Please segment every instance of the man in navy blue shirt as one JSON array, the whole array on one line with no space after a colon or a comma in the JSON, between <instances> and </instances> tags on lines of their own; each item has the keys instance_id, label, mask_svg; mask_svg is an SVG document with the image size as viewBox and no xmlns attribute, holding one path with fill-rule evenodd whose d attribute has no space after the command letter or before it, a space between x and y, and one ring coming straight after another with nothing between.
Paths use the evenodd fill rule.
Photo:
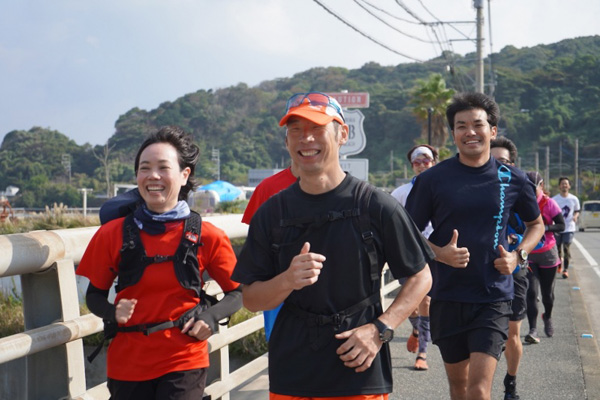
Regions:
<instances>
[{"instance_id":1,"label":"man in navy blue shirt","mask_svg":"<svg viewBox=\"0 0 600 400\"><path fill-rule=\"evenodd\" d=\"M420 230L424 228L430 220L434 230L428 240L437 257L431 266L433 280L431 294L432 300L430 312L432 340L440 349L449 381L451 399L490 399L492 382L497 363L507 338L513 288L512 272L518 264L525 264L528 254L537 244L544 232L544 227L536 200L534 187L523 173L516 168L502 164L490 155L490 142L496 137L499 112L497 104L489 97L480 93L462 93L454 97L446 112L458 154L419 175L408 198L406 207ZM521 245L516 251L508 252L507 223L511 209L518 213L527 226Z\"/></svg>"}]
</instances>

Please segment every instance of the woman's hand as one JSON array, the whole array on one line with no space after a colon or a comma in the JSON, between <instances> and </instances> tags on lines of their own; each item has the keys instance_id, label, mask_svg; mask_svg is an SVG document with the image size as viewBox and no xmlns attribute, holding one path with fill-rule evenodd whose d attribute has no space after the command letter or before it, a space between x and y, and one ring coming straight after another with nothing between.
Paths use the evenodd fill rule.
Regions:
<instances>
[{"instance_id":1,"label":"woman's hand","mask_svg":"<svg viewBox=\"0 0 600 400\"><path fill-rule=\"evenodd\" d=\"M207 340L213 333L210 327L202 320L195 320L192 318L184 325L182 329L182 333L186 333L190 336L194 337L199 340Z\"/></svg>"},{"instance_id":2,"label":"woman's hand","mask_svg":"<svg viewBox=\"0 0 600 400\"><path fill-rule=\"evenodd\" d=\"M137 303L137 299L120 299L115 309L115 315L117 323L121 324L125 324L130 319L133 314L135 307Z\"/></svg>"}]
</instances>

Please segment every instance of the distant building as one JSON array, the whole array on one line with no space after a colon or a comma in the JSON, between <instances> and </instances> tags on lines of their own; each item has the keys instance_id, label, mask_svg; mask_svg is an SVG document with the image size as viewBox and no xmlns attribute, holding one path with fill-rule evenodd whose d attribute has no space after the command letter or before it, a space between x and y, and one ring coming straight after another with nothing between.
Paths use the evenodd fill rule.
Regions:
<instances>
[{"instance_id":1,"label":"distant building","mask_svg":"<svg viewBox=\"0 0 600 400\"><path fill-rule=\"evenodd\" d=\"M281 171L283 169L250 169L248 175L248 186L252 187L256 187L262 180L275 174Z\"/></svg>"},{"instance_id":2,"label":"distant building","mask_svg":"<svg viewBox=\"0 0 600 400\"><path fill-rule=\"evenodd\" d=\"M18 187L11 185L10 185L6 187L5 191L0 191L0 196L12 197L16 195L20 189Z\"/></svg>"}]
</instances>

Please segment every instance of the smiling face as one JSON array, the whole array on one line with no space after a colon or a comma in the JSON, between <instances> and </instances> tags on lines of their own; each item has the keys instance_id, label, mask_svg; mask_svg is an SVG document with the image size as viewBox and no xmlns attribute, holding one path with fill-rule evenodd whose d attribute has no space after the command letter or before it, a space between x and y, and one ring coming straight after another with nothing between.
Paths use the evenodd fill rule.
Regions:
<instances>
[{"instance_id":1,"label":"smiling face","mask_svg":"<svg viewBox=\"0 0 600 400\"><path fill-rule=\"evenodd\" d=\"M182 186L186 184L190 171L187 167L181 170L178 160L178 154L176 149L170 143L153 143L145 148L140 155L137 176L136 178L139 191L149 210L158 213L163 213L174 208L178 202L178 197Z\"/></svg>"},{"instance_id":2,"label":"smiling face","mask_svg":"<svg viewBox=\"0 0 600 400\"><path fill-rule=\"evenodd\" d=\"M415 175L419 175L419 174L435 165L435 162L432 160L427 156L423 154L422 154L418 156L412 161L412 167L415 174Z\"/></svg>"},{"instance_id":3,"label":"smiling face","mask_svg":"<svg viewBox=\"0 0 600 400\"><path fill-rule=\"evenodd\" d=\"M452 135L460 155L459 159L461 163L473 167L478 167L483 165L489 160L490 154L490 142L496 137L497 131L497 127L492 127L487 120L487 113L482 109L471 109L457 112L454 118L454 125Z\"/></svg>"},{"instance_id":4,"label":"smiling face","mask_svg":"<svg viewBox=\"0 0 600 400\"><path fill-rule=\"evenodd\" d=\"M570 187L571 189L570 183L568 179L562 179L559 184L559 189L561 193L565 195L569 193Z\"/></svg>"},{"instance_id":5,"label":"smiling face","mask_svg":"<svg viewBox=\"0 0 600 400\"><path fill-rule=\"evenodd\" d=\"M286 143L291 157L293 161L297 166L301 174L308 175L316 175L336 170L336 168L341 171L339 164L339 147L347 141L348 135L348 129L347 125L340 125L338 130L333 121L325 125L319 125L307 119L299 117L291 117L287 123L287 130Z\"/></svg>"}]
</instances>

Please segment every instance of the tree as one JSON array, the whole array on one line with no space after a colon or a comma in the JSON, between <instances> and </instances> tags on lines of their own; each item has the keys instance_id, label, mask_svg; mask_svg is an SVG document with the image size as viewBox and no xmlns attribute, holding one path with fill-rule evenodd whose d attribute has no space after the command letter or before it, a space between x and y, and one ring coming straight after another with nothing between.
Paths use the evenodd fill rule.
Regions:
<instances>
[{"instance_id":1,"label":"tree","mask_svg":"<svg viewBox=\"0 0 600 400\"><path fill-rule=\"evenodd\" d=\"M103 151L101 154L97 154L92 148L92 152L95 158L99 160L102 165L104 172L106 187L106 192L107 198L111 198L110 177L110 169L109 156L111 151L115 146L115 144L109 147L108 142L102 147Z\"/></svg>"},{"instance_id":2,"label":"tree","mask_svg":"<svg viewBox=\"0 0 600 400\"><path fill-rule=\"evenodd\" d=\"M422 125L422 137L428 138L428 109L432 109L431 116L432 146L440 148L445 146L448 136L448 132L445 114L446 109L455 91L446 87L446 83L441 74L434 73L426 80L421 79L417 80L417 84L410 93L412 97L410 103L414 104L413 112Z\"/></svg>"}]
</instances>

